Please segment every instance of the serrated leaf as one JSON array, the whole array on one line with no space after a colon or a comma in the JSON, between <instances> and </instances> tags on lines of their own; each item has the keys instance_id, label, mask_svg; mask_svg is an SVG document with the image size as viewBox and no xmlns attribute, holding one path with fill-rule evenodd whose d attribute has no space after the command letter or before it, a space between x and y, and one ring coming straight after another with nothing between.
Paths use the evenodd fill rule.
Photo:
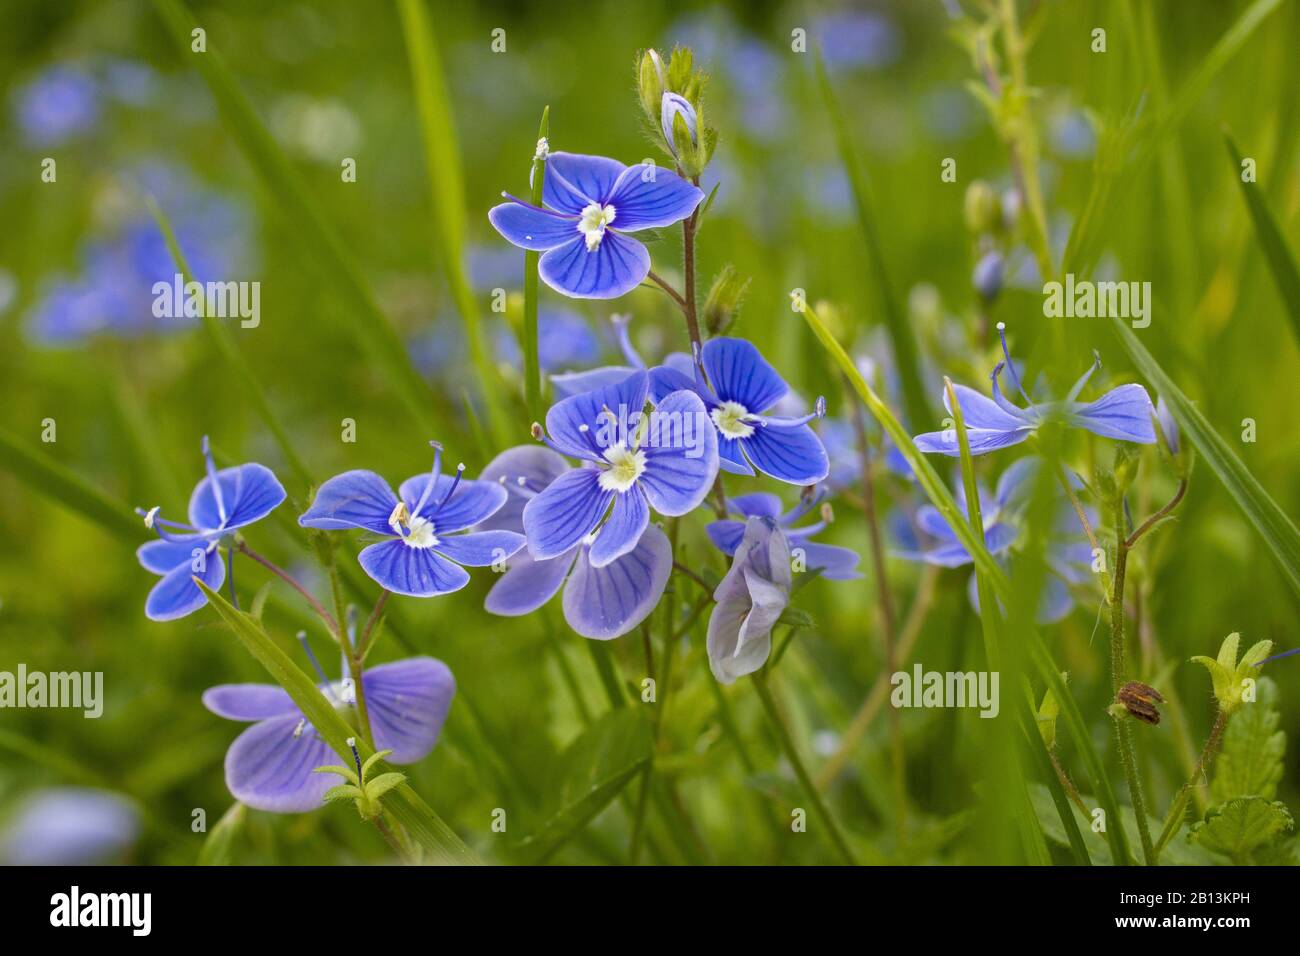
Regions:
<instances>
[{"instance_id":1,"label":"serrated leaf","mask_svg":"<svg viewBox=\"0 0 1300 956\"><path fill-rule=\"evenodd\" d=\"M372 799L378 799L389 791L398 786L406 779L405 775L399 772L392 771L378 776L366 783L366 793Z\"/></svg>"},{"instance_id":2,"label":"serrated leaf","mask_svg":"<svg viewBox=\"0 0 1300 956\"><path fill-rule=\"evenodd\" d=\"M198 856L197 864L201 866L217 866L230 865L234 839L242 828L246 819L246 806L237 801L225 812L208 834Z\"/></svg>"},{"instance_id":3,"label":"serrated leaf","mask_svg":"<svg viewBox=\"0 0 1300 956\"><path fill-rule=\"evenodd\" d=\"M1286 733L1278 728L1280 716L1277 706L1277 686L1270 678L1260 677L1257 683L1257 698L1255 702L1243 706L1230 718L1224 733L1221 751L1215 763L1211 794L1215 803L1223 803L1236 797L1255 796L1273 799L1284 771L1283 761L1286 744Z\"/></svg>"},{"instance_id":4,"label":"serrated leaf","mask_svg":"<svg viewBox=\"0 0 1300 956\"><path fill-rule=\"evenodd\" d=\"M1295 824L1287 807L1279 801L1270 801L1262 797L1244 797L1235 799L1208 809L1204 820L1191 827L1191 838L1206 849L1227 855L1236 861L1246 860L1254 850L1271 842L1279 835L1292 829Z\"/></svg>"},{"instance_id":5,"label":"serrated leaf","mask_svg":"<svg viewBox=\"0 0 1300 956\"><path fill-rule=\"evenodd\" d=\"M651 758L652 744L649 724L641 708L621 708L607 715L580 735L564 752L560 759L559 788L549 803L553 808L544 824L518 844L518 849L526 861L534 864L544 862L585 827L645 766Z\"/></svg>"},{"instance_id":6,"label":"serrated leaf","mask_svg":"<svg viewBox=\"0 0 1300 956\"><path fill-rule=\"evenodd\" d=\"M357 787L351 784L342 784L331 788L324 793L321 800L326 803L360 799L364 796L361 790Z\"/></svg>"},{"instance_id":7,"label":"serrated leaf","mask_svg":"<svg viewBox=\"0 0 1300 956\"><path fill-rule=\"evenodd\" d=\"M816 622L815 618L807 612L795 607L786 607L778 619L777 623L795 628L815 628Z\"/></svg>"}]
</instances>

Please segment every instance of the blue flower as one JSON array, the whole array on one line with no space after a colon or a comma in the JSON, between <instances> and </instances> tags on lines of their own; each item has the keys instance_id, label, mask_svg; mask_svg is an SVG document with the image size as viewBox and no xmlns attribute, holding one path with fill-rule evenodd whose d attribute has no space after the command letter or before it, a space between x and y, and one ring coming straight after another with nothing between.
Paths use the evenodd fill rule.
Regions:
<instances>
[{"instance_id":1,"label":"blue flower","mask_svg":"<svg viewBox=\"0 0 1300 956\"><path fill-rule=\"evenodd\" d=\"M675 118L679 115L683 118L692 144L698 143L698 123L696 111L690 102L678 93L664 92L661 103L661 128L667 144L676 156L676 149L674 137L674 128Z\"/></svg>"},{"instance_id":2,"label":"blue flower","mask_svg":"<svg viewBox=\"0 0 1300 956\"><path fill-rule=\"evenodd\" d=\"M253 722L229 746L224 765L227 788L236 799L255 809L281 813L306 812L321 807L325 791L342 781L336 774L314 772L317 767L338 763L335 752L317 733L285 690L273 684L232 684L213 687L203 693L202 702L212 713L230 720ZM412 764L424 758L433 749L446 719L455 691L455 679L444 662L430 657L414 657L366 669L361 678L376 749L392 751L387 759L394 764ZM339 707L347 706L345 689L340 682L320 684L322 691Z\"/></svg>"},{"instance_id":3,"label":"blue flower","mask_svg":"<svg viewBox=\"0 0 1300 956\"><path fill-rule=\"evenodd\" d=\"M118 862L135 841L140 831L140 814L134 805L119 795L108 791L77 787L58 787L36 791L22 801L0 836L0 864L7 866L86 866Z\"/></svg>"},{"instance_id":4,"label":"blue flower","mask_svg":"<svg viewBox=\"0 0 1300 956\"><path fill-rule=\"evenodd\" d=\"M733 683L738 677L755 672L766 662L771 650L771 631L789 603L792 586L791 552L788 539L772 517L754 516L748 518L731 567L714 592L716 604L710 616L707 634L707 651L712 672L717 680L725 684Z\"/></svg>"},{"instance_id":5,"label":"blue flower","mask_svg":"<svg viewBox=\"0 0 1300 956\"><path fill-rule=\"evenodd\" d=\"M829 517L801 527L793 527L795 523L821 501L824 495L806 496L793 508L783 513L782 501L774 494L762 492L728 498L728 508L746 519L760 517L771 518L787 539L793 558L801 563L806 571L820 571L822 577L833 580L850 580L862 577L857 568L859 555L851 549L812 542L811 538L822 531L829 522ZM734 556L741 545L746 531L746 521L724 519L712 522L705 527L712 543L727 556Z\"/></svg>"},{"instance_id":6,"label":"blue flower","mask_svg":"<svg viewBox=\"0 0 1300 956\"><path fill-rule=\"evenodd\" d=\"M570 297L605 299L620 297L640 284L650 272L650 256L645 246L625 233L671 225L689 216L704 198L704 192L670 171L644 162L629 167L608 158L555 151L546 161L543 188L544 209L505 194L511 201L490 209L488 218L500 234L519 248L544 252L539 261L539 275L551 288Z\"/></svg>"},{"instance_id":7,"label":"blue flower","mask_svg":"<svg viewBox=\"0 0 1300 956\"><path fill-rule=\"evenodd\" d=\"M534 426L534 435L561 454L584 461L587 465L559 476L525 506L521 520L533 559L552 559L566 553L590 535L590 562L596 568L604 567L636 547L648 525L650 508L665 516L683 516L700 505L718 475L718 443L702 400L693 392L684 390L666 395L649 415L644 413L649 387L648 373L638 370L617 384L564 399L547 411L545 437L539 424Z\"/></svg>"},{"instance_id":8,"label":"blue flower","mask_svg":"<svg viewBox=\"0 0 1300 956\"><path fill-rule=\"evenodd\" d=\"M463 479L464 465L459 465L454 478L441 474L441 446L434 441L435 455L431 472L409 478L401 484L398 498L381 476L369 470L352 470L330 478L319 488L309 509L298 518L300 526L328 530L359 528L383 536L386 540L367 546L359 554L359 564L372 579L391 592L418 597L436 596L460 590L470 579L463 566L484 567L506 560L524 546L523 535L507 531L465 532L495 514L506 502L506 491L496 483Z\"/></svg>"},{"instance_id":9,"label":"blue flower","mask_svg":"<svg viewBox=\"0 0 1300 956\"><path fill-rule=\"evenodd\" d=\"M569 372L551 375L550 380L558 398L567 398L600 388L619 383L638 370L646 369L645 363L631 342L629 331L631 315L610 315L610 321L614 326L616 336L626 364L605 366L578 372Z\"/></svg>"},{"instance_id":10,"label":"blue flower","mask_svg":"<svg viewBox=\"0 0 1300 956\"><path fill-rule=\"evenodd\" d=\"M591 563L591 545L585 539L557 557L538 560L523 550L510 559L509 568L489 592L484 606L489 612L504 616L526 615L547 603L564 585L563 612L568 624L581 636L602 640L620 636L641 624L659 602L671 573L673 557L667 536L656 526L648 525L633 549L600 568ZM499 482L509 495L506 506L478 527L522 531L524 510L531 500L572 469L562 456L543 446L519 446L499 454L486 468L479 479Z\"/></svg>"},{"instance_id":11,"label":"blue flower","mask_svg":"<svg viewBox=\"0 0 1300 956\"><path fill-rule=\"evenodd\" d=\"M538 351L540 368L544 372L585 365L598 359L601 351L601 343L584 317L568 309L541 309L538 318ZM502 324L493 338L498 361L515 368L522 366L522 355L518 341L507 325Z\"/></svg>"},{"instance_id":12,"label":"blue flower","mask_svg":"<svg viewBox=\"0 0 1300 956\"><path fill-rule=\"evenodd\" d=\"M93 129L100 117L101 107L99 90L93 77L77 67L54 66L39 75L15 94L16 121L25 139L37 148L58 146Z\"/></svg>"},{"instance_id":13,"label":"blue flower","mask_svg":"<svg viewBox=\"0 0 1300 956\"><path fill-rule=\"evenodd\" d=\"M698 365L682 355L670 356L665 364L650 371L655 402L674 391L689 388L702 399L720 436L718 442L721 469L736 474L753 475L755 469L778 480L801 485L814 484L828 477L829 459L820 440L807 423L824 415L825 401L818 399L815 413L799 418L779 418L762 415L789 393L789 387L751 342L733 338L714 338L703 345Z\"/></svg>"},{"instance_id":14,"label":"blue flower","mask_svg":"<svg viewBox=\"0 0 1300 956\"><path fill-rule=\"evenodd\" d=\"M189 524L173 522L159 517L157 507L143 513L146 526L156 531L161 538L138 547L137 557L142 567L162 577L149 594L145 607L146 616L155 621L168 621L188 615L207 603L207 598L191 578L198 577L212 590L220 590L227 573L219 551L220 543L237 530L258 521L283 502L287 494L272 472L262 464L249 463L217 471L206 435L201 443L207 474L194 489L188 507Z\"/></svg>"},{"instance_id":15,"label":"blue flower","mask_svg":"<svg viewBox=\"0 0 1300 956\"><path fill-rule=\"evenodd\" d=\"M953 385L962 412L972 455L980 455L1025 441L1043 422L1055 420L1087 430L1102 437L1150 445L1156 441L1152 420L1153 407L1145 388L1137 384L1123 385L1109 391L1093 402L1085 403L1075 400L1100 364L1099 357L1071 389L1065 400L1035 404L1023 387L1007 348L1003 323L997 323L1005 359L997 364L991 375L993 400L988 399L969 387ZM950 429L916 435L915 444L921 451L959 457L960 452L956 430ZM1004 366L1016 388L1029 404L1022 410L1003 397L999 384L999 376ZM943 403L951 411L946 390Z\"/></svg>"}]
</instances>

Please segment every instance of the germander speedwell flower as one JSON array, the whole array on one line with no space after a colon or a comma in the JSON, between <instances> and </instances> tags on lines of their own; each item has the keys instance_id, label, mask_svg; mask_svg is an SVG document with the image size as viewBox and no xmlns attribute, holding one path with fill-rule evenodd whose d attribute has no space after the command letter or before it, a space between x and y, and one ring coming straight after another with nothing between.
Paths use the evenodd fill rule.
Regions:
<instances>
[{"instance_id":1,"label":"germander speedwell flower","mask_svg":"<svg viewBox=\"0 0 1300 956\"><path fill-rule=\"evenodd\" d=\"M538 262L539 275L552 289L574 298L610 299L624 295L642 282L650 271L650 254L642 243L625 234L670 225L688 217L704 198L704 192L671 171L645 162L628 166L609 158L553 151L545 163L542 209L503 192L510 201L490 209L489 220L501 235L518 247L544 253Z\"/></svg>"},{"instance_id":2,"label":"germander speedwell flower","mask_svg":"<svg viewBox=\"0 0 1300 956\"><path fill-rule=\"evenodd\" d=\"M327 480L318 490L310 508L298 519L301 526L329 530L361 528L389 539L363 548L358 560L368 575L389 591L416 597L436 596L459 590L470 581L464 567L483 567L504 561L525 545L523 535L503 530L465 532L493 515L506 501L506 492L495 483L463 479L464 465L459 465L454 476L441 475L441 446L433 441L435 453L432 471L403 481L396 496L382 477L368 470L351 470Z\"/></svg>"},{"instance_id":3,"label":"germander speedwell flower","mask_svg":"<svg viewBox=\"0 0 1300 956\"><path fill-rule=\"evenodd\" d=\"M137 549L137 557L142 567L162 577L146 599L145 614L154 621L168 621L188 615L208 602L192 579L196 577L217 592L225 581L226 569L219 550L222 541L231 537L235 531L261 519L286 499L285 490L267 467L253 462L217 471L206 435L201 443L207 474L193 490L188 509L189 524L168 521L158 516L159 508L136 510L144 516L146 526L155 531L161 540L148 542Z\"/></svg>"},{"instance_id":4,"label":"germander speedwell flower","mask_svg":"<svg viewBox=\"0 0 1300 956\"><path fill-rule=\"evenodd\" d=\"M799 560L807 572L820 572L821 576L831 580L848 580L862 577L857 568L860 555L848 548L814 542L810 539L830 523L829 505L822 504L823 512L820 520L803 526L795 526L796 522L824 500L826 494L806 495L792 509L783 512L781 499L773 493L761 492L728 498L728 509L746 518L769 517L786 537L794 560ZM734 556L743 541L746 530L746 521L725 519L709 523L705 529L712 543L727 556Z\"/></svg>"}]
</instances>

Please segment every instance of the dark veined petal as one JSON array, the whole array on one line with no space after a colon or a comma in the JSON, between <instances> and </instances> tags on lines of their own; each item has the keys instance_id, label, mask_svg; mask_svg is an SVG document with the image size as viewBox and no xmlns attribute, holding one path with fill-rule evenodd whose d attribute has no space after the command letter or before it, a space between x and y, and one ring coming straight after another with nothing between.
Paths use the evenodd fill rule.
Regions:
<instances>
[{"instance_id":1,"label":"dark veined petal","mask_svg":"<svg viewBox=\"0 0 1300 956\"><path fill-rule=\"evenodd\" d=\"M370 470L352 470L330 478L318 489L310 507L298 520L301 526L330 530L358 528L385 535L395 534L388 521L399 500L384 479Z\"/></svg>"},{"instance_id":2,"label":"dark veined petal","mask_svg":"<svg viewBox=\"0 0 1300 956\"><path fill-rule=\"evenodd\" d=\"M603 452L609 448L625 444L638 423L632 416L641 414L646 403L648 376L644 370L637 370L615 384L561 400L550 408L546 417L546 428L551 441L560 451L578 458L604 462Z\"/></svg>"},{"instance_id":3,"label":"dark veined petal","mask_svg":"<svg viewBox=\"0 0 1300 956\"><path fill-rule=\"evenodd\" d=\"M178 565L162 577L150 592L146 600L145 611L147 617L155 621L168 621L183 617L204 606L208 600L193 581L192 577L199 577L212 590L219 591L225 579L226 569L219 551L215 548L202 554L201 559L195 558Z\"/></svg>"},{"instance_id":4,"label":"dark veined petal","mask_svg":"<svg viewBox=\"0 0 1300 956\"><path fill-rule=\"evenodd\" d=\"M550 378L556 397L560 399L570 397L618 383L638 370L630 366L606 366L586 371L554 374Z\"/></svg>"},{"instance_id":5,"label":"dark veined petal","mask_svg":"<svg viewBox=\"0 0 1300 956\"><path fill-rule=\"evenodd\" d=\"M285 490L270 469L254 462L220 470L216 475L220 484L226 517L223 522L218 504L213 493L211 479L206 477L197 484L192 494L189 506L189 522L199 529L212 530L219 528L235 529L259 520L285 500Z\"/></svg>"},{"instance_id":6,"label":"dark veined petal","mask_svg":"<svg viewBox=\"0 0 1300 956\"><path fill-rule=\"evenodd\" d=\"M549 154L545 166L543 185L543 200L545 204L559 211L579 216L585 207L594 202L604 204L605 198L612 190L615 183L626 168L622 163L606 157L557 151Z\"/></svg>"},{"instance_id":7,"label":"dark veined petal","mask_svg":"<svg viewBox=\"0 0 1300 956\"><path fill-rule=\"evenodd\" d=\"M526 505L523 514L523 524L529 551L534 559L543 560L556 557L571 549L596 528L611 503L614 492L599 488L599 474L593 469L583 468L565 473Z\"/></svg>"},{"instance_id":8,"label":"dark veined petal","mask_svg":"<svg viewBox=\"0 0 1300 956\"><path fill-rule=\"evenodd\" d=\"M228 789L237 800L255 809L280 813L298 813L321 807L324 794L328 789L345 781L335 773L313 773L315 767L338 764L340 759L309 724L303 724L301 733L296 733L302 718L295 714L268 719L254 725L239 734L226 753L225 774Z\"/></svg>"},{"instance_id":9,"label":"dark veined petal","mask_svg":"<svg viewBox=\"0 0 1300 956\"><path fill-rule=\"evenodd\" d=\"M518 616L530 613L547 603L559 590L568 575L578 551L576 547L556 558L538 561L523 551L512 560L509 570L494 584L485 601L485 609L491 613L503 616Z\"/></svg>"},{"instance_id":10,"label":"dark veined petal","mask_svg":"<svg viewBox=\"0 0 1300 956\"><path fill-rule=\"evenodd\" d=\"M733 556L743 539L745 527L744 522L732 520L721 520L710 522L706 527L706 532L714 546L728 556Z\"/></svg>"},{"instance_id":11,"label":"dark veined petal","mask_svg":"<svg viewBox=\"0 0 1300 956\"><path fill-rule=\"evenodd\" d=\"M539 261L539 275L546 284L556 291L573 298L608 299L620 297L638 286L648 275L651 262L649 252L642 243L607 228L597 248L588 251L584 237L580 234L571 242L556 247L544 253Z\"/></svg>"},{"instance_id":12,"label":"dark veined petal","mask_svg":"<svg viewBox=\"0 0 1300 956\"><path fill-rule=\"evenodd\" d=\"M491 530L456 534L438 538L438 542L432 549L460 565L472 567L487 567L499 562L503 563L525 546L525 537L520 533L502 530Z\"/></svg>"},{"instance_id":13,"label":"dark veined petal","mask_svg":"<svg viewBox=\"0 0 1300 956\"><path fill-rule=\"evenodd\" d=\"M980 455L1023 442L1032 434L1036 426L1031 424L1021 424L1007 431L967 428L966 433L972 455ZM920 434L914 437L913 442L920 451L927 453L937 453L952 457L960 457L960 448L956 428Z\"/></svg>"},{"instance_id":14,"label":"dark veined petal","mask_svg":"<svg viewBox=\"0 0 1300 956\"><path fill-rule=\"evenodd\" d=\"M388 759L393 764L409 764L423 759L434 747L449 711L456 688L454 677L445 663L432 657L422 656L379 665L365 670L362 679L376 750L393 750Z\"/></svg>"},{"instance_id":15,"label":"dark veined petal","mask_svg":"<svg viewBox=\"0 0 1300 956\"><path fill-rule=\"evenodd\" d=\"M719 463L721 470L733 474L751 476L756 473L745 457L740 439L727 437L719 434L718 439Z\"/></svg>"},{"instance_id":16,"label":"dark veined petal","mask_svg":"<svg viewBox=\"0 0 1300 956\"><path fill-rule=\"evenodd\" d=\"M747 517L754 516L764 516L774 518L781 518L783 507L780 497L770 492L757 492L728 498L728 503L731 509Z\"/></svg>"},{"instance_id":17,"label":"dark veined petal","mask_svg":"<svg viewBox=\"0 0 1300 956\"><path fill-rule=\"evenodd\" d=\"M1012 430L1033 422L1027 415L1015 415L1007 411L992 399L967 386L954 384L953 388L962 412L963 422L969 431L987 430L1001 432ZM952 411L946 388L943 394L943 403L948 412Z\"/></svg>"},{"instance_id":18,"label":"dark veined petal","mask_svg":"<svg viewBox=\"0 0 1300 956\"><path fill-rule=\"evenodd\" d=\"M1127 384L1109 391L1093 402L1074 406L1069 420L1074 424L1102 437L1152 445L1156 440L1152 418L1154 408L1144 387L1138 384Z\"/></svg>"},{"instance_id":19,"label":"dark veined petal","mask_svg":"<svg viewBox=\"0 0 1300 956\"><path fill-rule=\"evenodd\" d=\"M194 558L195 549L206 553L209 542L206 537L199 535L185 535L177 539L158 539L147 542L139 547L136 552L139 563L147 570L159 575L165 575L181 564L189 564Z\"/></svg>"},{"instance_id":20,"label":"dark veined petal","mask_svg":"<svg viewBox=\"0 0 1300 956\"><path fill-rule=\"evenodd\" d=\"M506 503L496 512L478 524L478 530L505 530L522 532L522 512L528 501L571 467L561 455L541 445L525 445L511 448L498 454L484 469L479 478L480 481L499 484L507 493Z\"/></svg>"},{"instance_id":21,"label":"dark veined petal","mask_svg":"<svg viewBox=\"0 0 1300 956\"><path fill-rule=\"evenodd\" d=\"M409 546L401 539L391 539L367 547L359 553L359 563L371 578L390 591L416 597L429 597L454 592L469 582L469 572L429 549Z\"/></svg>"},{"instance_id":22,"label":"dark veined petal","mask_svg":"<svg viewBox=\"0 0 1300 956\"><path fill-rule=\"evenodd\" d=\"M666 516L683 516L698 507L711 489L719 468L717 433L699 396L693 392L681 390L673 393L660 402L655 411L655 426L650 431L653 441L643 446L646 457L645 471L637 481L654 510Z\"/></svg>"},{"instance_id":23,"label":"dark veined petal","mask_svg":"<svg viewBox=\"0 0 1300 956\"><path fill-rule=\"evenodd\" d=\"M640 539L649 522L649 509L644 493L635 485L625 492L616 494L609 516L601 526L588 554L588 559L593 567L602 567L632 550Z\"/></svg>"},{"instance_id":24,"label":"dark veined petal","mask_svg":"<svg viewBox=\"0 0 1300 956\"><path fill-rule=\"evenodd\" d=\"M666 536L657 526L648 526L635 548L604 567L593 567L585 554L580 553L564 592L562 604L566 620L577 633L587 638L605 640L625 634L641 623L659 603L672 569L671 547Z\"/></svg>"},{"instance_id":25,"label":"dark veined petal","mask_svg":"<svg viewBox=\"0 0 1300 956\"><path fill-rule=\"evenodd\" d=\"M285 690L275 685L245 683L219 685L206 690L202 696L203 705L212 713L227 719L245 721L257 721L288 714L302 715Z\"/></svg>"},{"instance_id":26,"label":"dark veined petal","mask_svg":"<svg viewBox=\"0 0 1300 956\"><path fill-rule=\"evenodd\" d=\"M492 516L507 502L507 491L497 482L468 479L457 480L453 475L440 474L433 488L428 495L419 516L432 521L438 534L462 530L480 523ZM414 517L416 506L422 498L432 476L429 471L409 478L402 483L399 490L401 497Z\"/></svg>"},{"instance_id":27,"label":"dark veined petal","mask_svg":"<svg viewBox=\"0 0 1300 956\"><path fill-rule=\"evenodd\" d=\"M696 390L696 383L692 375L681 370L663 365L649 369L650 381L650 398L656 405L675 390Z\"/></svg>"},{"instance_id":28,"label":"dark veined petal","mask_svg":"<svg viewBox=\"0 0 1300 956\"><path fill-rule=\"evenodd\" d=\"M702 350L702 362L710 384L720 400L737 402L751 413L762 413L774 405L789 392L789 387L753 344L746 340L735 338L714 338L705 343Z\"/></svg>"},{"instance_id":29,"label":"dark veined petal","mask_svg":"<svg viewBox=\"0 0 1300 956\"><path fill-rule=\"evenodd\" d=\"M615 207L614 227L624 231L631 231L668 226L687 218L704 199L704 192L672 171L652 164L638 163L624 170L602 203Z\"/></svg>"},{"instance_id":30,"label":"dark veined petal","mask_svg":"<svg viewBox=\"0 0 1300 956\"><path fill-rule=\"evenodd\" d=\"M494 228L513 245L531 251L545 251L570 241L578 234L578 220L571 216L564 216L521 203L510 201L496 206L489 210L488 217Z\"/></svg>"},{"instance_id":31,"label":"dark veined petal","mask_svg":"<svg viewBox=\"0 0 1300 956\"><path fill-rule=\"evenodd\" d=\"M814 431L806 424L792 427L773 425L755 427L754 433L740 442L746 456L754 467L761 472L779 480L798 485L810 485L824 480L829 472L829 460L824 447Z\"/></svg>"}]
</instances>

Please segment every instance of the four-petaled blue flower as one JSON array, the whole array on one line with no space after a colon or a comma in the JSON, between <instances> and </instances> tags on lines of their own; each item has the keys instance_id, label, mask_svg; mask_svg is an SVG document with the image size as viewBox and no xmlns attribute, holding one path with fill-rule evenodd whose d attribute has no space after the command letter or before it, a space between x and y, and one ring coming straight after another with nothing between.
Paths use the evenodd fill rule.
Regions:
<instances>
[{"instance_id":1,"label":"four-petaled blue flower","mask_svg":"<svg viewBox=\"0 0 1300 956\"><path fill-rule=\"evenodd\" d=\"M749 341L733 338L714 338L704 344L697 363L680 354L669 356L665 364L650 371L654 401L676 390L690 389L701 397L718 432L720 468L733 474L753 475L755 469L771 477L794 484L807 485L823 481L829 473L829 459L820 440L807 423L824 415L825 401L818 399L815 413L799 418L782 418L762 415L790 392L787 384Z\"/></svg>"},{"instance_id":2,"label":"four-petaled blue flower","mask_svg":"<svg viewBox=\"0 0 1300 956\"><path fill-rule=\"evenodd\" d=\"M562 474L525 505L522 522L532 558L542 560L559 557L591 535L589 557L593 567L604 567L636 547L648 525L650 508L665 516L683 516L701 505L716 477L718 468L718 440L701 399L692 391L668 393L649 415L644 413L649 387L648 372L638 370L619 383L559 401L546 414L546 438L538 425L534 432L555 451L586 462L586 466Z\"/></svg>"},{"instance_id":3,"label":"four-petaled blue flower","mask_svg":"<svg viewBox=\"0 0 1300 956\"><path fill-rule=\"evenodd\" d=\"M218 547L237 530L261 519L286 499L286 492L269 468L253 462L217 471L207 436L201 441L207 474L194 489L188 507L189 524L168 521L158 516L158 507L143 513L146 525L157 532L161 540L148 542L137 549L137 557L142 567L162 577L146 599L145 614L154 621L168 621L188 615L207 603L207 598L192 580L197 577L213 590L220 590L227 572Z\"/></svg>"},{"instance_id":4,"label":"four-petaled blue flower","mask_svg":"<svg viewBox=\"0 0 1300 956\"><path fill-rule=\"evenodd\" d=\"M489 592L484 606L489 612L504 616L521 616L542 607L564 586L563 613L570 626L583 637L605 640L623 635L640 624L659 602L672 570L672 549L666 535L656 526L648 525L633 549L600 568L591 563L591 546L584 540L557 557L538 560L523 550L510 559L508 570ZM501 453L485 468L480 480L500 482L510 496L505 506L480 527L519 530L523 529L523 512L529 502L572 468L562 456L543 446L519 446Z\"/></svg>"},{"instance_id":5,"label":"four-petaled blue flower","mask_svg":"<svg viewBox=\"0 0 1300 956\"><path fill-rule=\"evenodd\" d=\"M1023 387L1007 348L1003 324L999 322L998 327L1005 359L997 364L991 375L993 400L966 386L954 385L953 389L960 404L972 455L979 455L1023 442L1045 421L1054 420L1085 429L1102 437L1150 445L1156 441L1152 420L1154 409L1146 389L1138 384L1128 384L1112 389L1090 404L1075 400L1100 364L1099 357L1075 384L1064 401L1035 404ZM960 452L956 430L952 428L915 436L915 445L922 451L958 457ZM1005 366L1016 388L1029 404L1023 409L1014 405L1003 396L999 386L999 374ZM951 411L946 390L943 404Z\"/></svg>"},{"instance_id":6,"label":"four-petaled blue flower","mask_svg":"<svg viewBox=\"0 0 1300 956\"><path fill-rule=\"evenodd\" d=\"M857 568L860 555L848 548L812 542L811 538L822 531L829 522L828 517L801 527L794 527L795 523L821 501L824 495L808 496L784 514L782 502L775 494L761 492L729 498L728 509L746 518L763 517L772 519L788 541L793 558L802 562L805 571L821 571L821 576L833 580L850 580L862 577ZM733 557L745 537L746 521L724 519L712 522L706 526L706 531L713 544L726 555Z\"/></svg>"},{"instance_id":7,"label":"four-petaled blue flower","mask_svg":"<svg viewBox=\"0 0 1300 956\"><path fill-rule=\"evenodd\" d=\"M416 597L436 596L459 590L470 581L463 566L482 567L504 561L524 546L523 535L503 530L464 533L496 513L506 502L506 492L496 483L462 479L464 466L459 464L454 478L440 474L442 447L436 443L432 471L403 481L397 497L382 477L368 470L351 470L327 480L318 490L310 508L298 519L301 526L329 530L360 528L388 538L362 549L358 560L368 575L389 591Z\"/></svg>"},{"instance_id":8,"label":"four-petaled blue flower","mask_svg":"<svg viewBox=\"0 0 1300 956\"><path fill-rule=\"evenodd\" d=\"M755 672L766 662L771 650L771 631L789 603L792 586L791 552L788 539L774 519L765 515L748 518L731 567L713 593L716 604L710 616L706 646L712 673L720 683L731 684L739 677Z\"/></svg>"},{"instance_id":9,"label":"four-petaled blue flower","mask_svg":"<svg viewBox=\"0 0 1300 956\"><path fill-rule=\"evenodd\" d=\"M321 807L325 791L344 781L333 773L314 773L315 768L338 763L335 752L319 735L284 689L275 685L235 684L212 687L203 694L202 701L211 712L228 719L255 723L236 738L224 758L227 787L236 799L255 809L281 813L301 813ZM361 678L376 749L393 751L387 758L392 764L413 764L427 756L437 741L454 696L455 680L445 663L430 657L417 657L368 668ZM338 710L352 711L342 681L319 685Z\"/></svg>"},{"instance_id":10,"label":"four-petaled blue flower","mask_svg":"<svg viewBox=\"0 0 1300 956\"><path fill-rule=\"evenodd\" d=\"M610 299L622 296L640 284L650 272L650 256L645 246L625 233L668 226L689 217L705 196L700 189L670 171L645 162L629 166L604 157L555 152L546 160L543 187L544 209L514 198L489 210L489 220L501 235L520 248L543 252L538 265L540 278L556 291L574 298Z\"/></svg>"}]
</instances>

